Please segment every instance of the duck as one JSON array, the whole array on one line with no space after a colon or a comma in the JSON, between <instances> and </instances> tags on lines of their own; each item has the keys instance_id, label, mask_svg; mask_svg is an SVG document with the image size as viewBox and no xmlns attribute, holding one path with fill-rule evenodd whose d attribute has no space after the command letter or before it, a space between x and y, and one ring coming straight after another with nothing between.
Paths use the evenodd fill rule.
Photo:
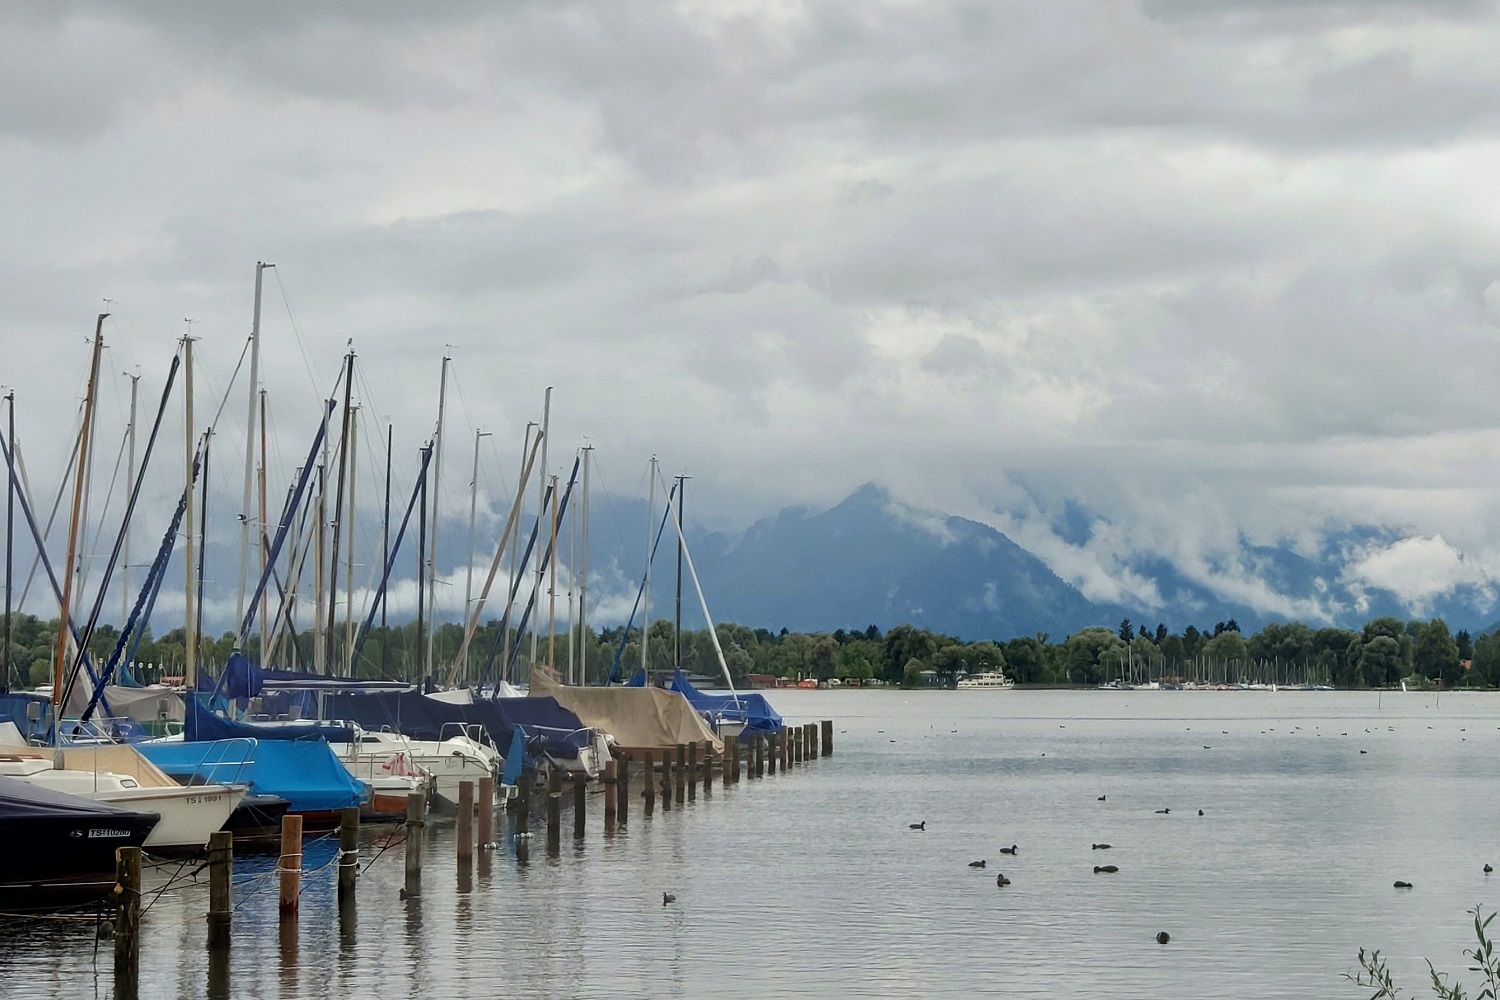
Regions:
<instances>
[{"instance_id":1,"label":"duck","mask_svg":"<svg viewBox=\"0 0 1500 1000\"><path fill-rule=\"evenodd\" d=\"M1200 817L1204 816L1204 811L1200 808L1197 813Z\"/></svg>"},{"instance_id":2,"label":"duck","mask_svg":"<svg viewBox=\"0 0 1500 1000\"><path fill-rule=\"evenodd\" d=\"M1398 880L1393 883L1393 887L1399 889L1408 889L1413 888L1413 884L1406 881Z\"/></svg>"},{"instance_id":3,"label":"duck","mask_svg":"<svg viewBox=\"0 0 1500 1000\"><path fill-rule=\"evenodd\" d=\"M1093 843L1091 847L1092 850L1104 850L1111 849L1111 845L1107 843Z\"/></svg>"},{"instance_id":4,"label":"duck","mask_svg":"<svg viewBox=\"0 0 1500 1000\"><path fill-rule=\"evenodd\" d=\"M1011 884L1011 880L1002 873L997 874L996 883L997 887L1004 887Z\"/></svg>"},{"instance_id":5,"label":"duck","mask_svg":"<svg viewBox=\"0 0 1500 1000\"><path fill-rule=\"evenodd\" d=\"M1156 814L1170 814L1170 808L1161 808L1163 809L1155 810Z\"/></svg>"},{"instance_id":6,"label":"duck","mask_svg":"<svg viewBox=\"0 0 1500 1000\"><path fill-rule=\"evenodd\" d=\"M1483 873L1487 875L1491 874L1494 869L1490 864L1486 863L1483 867Z\"/></svg>"},{"instance_id":7,"label":"duck","mask_svg":"<svg viewBox=\"0 0 1500 1000\"><path fill-rule=\"evenodd\" d=\"M1157 934L1155 939L1158 944L1165 945L1171 940L1170 934L1164 931L1162 931Z\"/></svg>"},{"instance_id":8,"label":"duck","mask_svg":"<svg viewBox=\"0 0 1500 1000\"><path fill-rule=\"evenodd\" d=\"M984 859L970 862L968 866L972 868L982 869L986 867L987 863Z\"/></svg>"},{"instance_id":9,"label":"duck","mask_svg":"<svg viewBox=\"0 0 1500 1000\"><path fill-rule=\"evenodd\" d=\"M1017 854L1017 845L1012 844L1009 848L1004 847L1000 848L1000 853L1013 856Z\"/></svg>"},{"instance_id":10,"label":"duck","mask_svg":"<svg viewBox=\"0 0 1500 1000\"><path fill-rule=\"evenodd\" d=\"M925 820L919 823L909 824L909 829L914 830L920 830L925 831Z\"/></svg>"},{"instance_id":11,"label":"duck","mask_svg":"<svg viewBox=\"0 0 1500 1000\"><path fill-rule=\"evenodd\" d=\"M1103 802L1107 800L1105 795L1100 795L1097 799L1097 801Z\"/></svg>"},{"instance_id":12,"label":"duck","mask_svg":"<svg viewBox=\"0 0 1500 1000\"><path fill-rule=\"evenodd\" d=\"M663 891L662 895L663 905L664 906L676 901L677 898L675 894Z\"/></svg>"},{"instance_id":13,"label":"duck","mask_svg":"<svg viewBox=\"0 0 1500 1000\"><path fill-rule=\"evenodd\" d=\"M1096 874L1105 873L1110 874L1117 873L1119 870L1117 866L1113 865L1105 865L1101 866L1094 866L1093 871Z\"/></svg>"}]
</instances>

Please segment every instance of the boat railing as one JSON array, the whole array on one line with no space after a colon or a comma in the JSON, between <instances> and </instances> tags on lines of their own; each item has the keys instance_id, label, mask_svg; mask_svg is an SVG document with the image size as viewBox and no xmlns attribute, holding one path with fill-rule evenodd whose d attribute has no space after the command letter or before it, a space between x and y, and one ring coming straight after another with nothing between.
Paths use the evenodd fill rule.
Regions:
<instances>
[{"instance_id":1,"label":"boat railing","mask_svg":"<svg viewBox=\"0 0 1500 1000\"><path fill-rule=\"evenodd\" d=\"M464 737L479 745L490 745L487 729L480 723L447 722L442 724L439 731L439 742L458 737Z\"/></svg>"},{"instance_id":2,"label":"boat railing","mask_svg":"<svg viewBox=\"0 0 1500 1000\"><path fill-rule=\"evenodd\" d=\"M243 784L242 776L246 768L254 762L259 740L251 737L233 737L212 742L205 750L203 756L193 770L193 778L201 779L203 783L220 784ZM225 779L218 776L218 768L233 769L232 776ZM234 751L243 748L238 759L231 759L229 755Z\"/></svg>"}]
</instances>

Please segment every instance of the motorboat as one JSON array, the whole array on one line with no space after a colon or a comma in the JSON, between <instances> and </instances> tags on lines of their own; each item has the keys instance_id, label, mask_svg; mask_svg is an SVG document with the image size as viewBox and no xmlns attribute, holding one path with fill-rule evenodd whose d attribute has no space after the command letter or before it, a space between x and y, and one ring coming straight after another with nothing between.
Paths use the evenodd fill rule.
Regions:
<instances>
[{"instance_id":1,"label":"motorboat","mask_svg":"<svg viewBox=\"0 0 1500 1000\"><path fill-rule=\"evenodd\" d=\"M139 812L156 813L160 819L141 846L149 852L197 852L205 849L211 835L221 828L246 795L246 786L213 783L190 786L179 785L144 760L136 771L141 777L108 770L88 770L56 765L62 761L50 757L51 751L42 751L50 756L10 753L0 755L0 774L35 786ZM91 751L70 750L67 755Z\"/></svg>"},{"instance_id":2,"label":"motorboat","mask_svg":"<svg viewBox=\"0 0 1500 1000\"><path fill-rule=\"evenodd\" d=\"M1002 671L987 671L972 674L957 682L957 689L1009 689L1014 687L1014 681L1006 676Z\"/></svg>"},{"instance_id":3,"label":"motorboat","mask_svg":"<svg viewBox=\"0 0 1500 1000\"><path fill-rule=\"evenodd\" d=\"M498 751L473 735L454 727L445 729L440 740L419 740L394 732L357 729L353 742L334 748L354 776L364 781L401 774L413 775L421 773L429 776L433 793L449 808L457 803L461 781L477 782L486 776L497 780L503 760Z\"/></svg>"},{"instance_id":4,"label":"motorboat","mask_svg":"<svg viewBox=\"0 0 1500 1000\"><path fill-rule=\"evenodd\" d=\"M0 901L7 910L45 908L83 898L106 896L115 886L115 851L121 847L140 847L158 824L159 816L153 812L115 806L62 793L21 780L0 776L0 843L16 845L18 849L0 852Z\"/></svg>"}]
</instances>

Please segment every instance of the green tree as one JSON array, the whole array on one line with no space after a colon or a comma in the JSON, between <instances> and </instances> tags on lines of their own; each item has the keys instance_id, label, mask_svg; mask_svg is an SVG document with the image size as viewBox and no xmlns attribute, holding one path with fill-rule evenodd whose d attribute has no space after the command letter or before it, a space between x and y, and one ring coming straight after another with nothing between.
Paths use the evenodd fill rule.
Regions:
<instances>
[{"instance_id":1,"label":"green tree","mask_svg":"<svg viewBox=\"0 0 1500 1000\"><path fill-rule=\"evenodd\" d=\"M1125 644L1118 635L1103 627L1096 626L1083 629L1069 637L1064 643L1063 659L1067 682L1075 684L1097 684L1105 678L1105 671L1118 664L1121 651L1125 650Z\"/></svg>"},{"instance_id":2,"label":"green tree","mask_svg":"<svg viewBox=\"0 0 1500 1000\"><path fill-rule=\"evenodd\" d=\"M917 658L912 658L906 662L903 668L901 684L903 688L911 689L921 687L923 683L922 673L928 668L924 662Z\"/></svg>"},{"instance_id":3,"label":"green tree","mask_svg":"<svg viewBox=\"0 0 1500 1000\"><path fill-rule=\"evenodd\" d=\"M939 643L930 631L918 629L907 623L891 629L886 635L884 641L888 677L892 682L904 681L904 670L910 659L919 659L925 662L936 652Z\"/></svg>"},{"instance_id":4,"label":"green tree","mask_svg":"<svg viewBox=\"0 0 1500 1000\"><path fill-rule=\"evenodd\" d=\"M1420 628L1415 639L1413 650L1413 665L1416 671L1433 680L1440 680L1444 686L1455 687L1461 678L1461 670L1457 646L1450 634L1448 624L1443 619L1432 619Z\"/></svg>"},{"instance_id":5,"label":"green tree","mask_svg":"<svg viewBox=\"0 0 1500 1000\"><path fill-rule=\"evenodd\" d=\"M1493 687L1500 683L1500 632L1483 633L1473 642L1472 661L1470 672L1471 676L1485 685Z\"/></svg>"},{"instance_id":6,"label":"green tree","mask_svg":"<svg viewBox=\"0 0 1500 1000\"><path fill-rule=\"evenodd\" d=\"M1365 686L1388 686L1396 684L1403 675L1404 660L1398 640L1388 635L1376 634L1373 638L1362 643L1358 663L1358 680Z\"/></svg>"},{"instance_id":7,"label":"green tree","mask_svg":"<svg viewBox=\"0 0 1500 1000\"><path fill-rule=\"evenodd\" d=\"M1249 658L1249 643L1238 630L1226 628L1220 631L1203 646L1202 655L1215 663L1230 665L1230 671L1226 676L1234 677L1236 669L1243 669Z\"/></svg>"}]
</instances>

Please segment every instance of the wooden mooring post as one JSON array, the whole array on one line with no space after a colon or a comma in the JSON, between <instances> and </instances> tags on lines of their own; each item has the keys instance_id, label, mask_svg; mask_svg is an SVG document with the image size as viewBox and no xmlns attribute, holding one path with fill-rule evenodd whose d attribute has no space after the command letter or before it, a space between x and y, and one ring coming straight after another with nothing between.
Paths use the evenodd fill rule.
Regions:
<instances>
[{"instance_id":1,"label":"wooden mooring post","mask_svg":"<svg viewBox=\"0 0 1500 1000\"><path fill-rule=\"evenodd\" d=\"M761 778L765 777L766 769L767 743L763 735L757 734L754 739L755 743L756 777Z\"/></svg>"},{"instance_id":2,"label":"wooden mooring post","mask_svg":"<svg viewBox=\"0 0 1500 1000\"><path fill-rule=\"evenodd\" d=\"M723 748L721 766L721 778L723 787L727 789L732 782L735 768L734 759L734 737L726 737L723 741Z\"/></svg>"},{"instance_id":3,"label":"wooden mooring post","mask_svg":"<svg viewBox=\"0 0 1500 1000\"><path fill-rule=\"evenodd\" d=\"M405 882L402 892L402 899L415 899L420 897L422 889L422 857L425 828L425 802L423 794L414 792L408 795L405 819Z\"/></svg>"},{"instance_id":4,"label":"wooden mooring post","mask_svg":"<svg viewBox=\"0 0 1500 1000\"><path fill-rule=\"evenodd\" d=\"M808 727L810 746L810 758L816 758L820 756L819 747L819 729L817 725L809 723Z\"/></svg>"},{"instance_id":5,"label":"wooden mooring post","mask_svg":"<svg viewBox=\"0 0 1500 1000\"><path fill-rule=\"evenodd\" d=\"M673 767L675 752L672 748L663 749L663 760L660 778L663 813L671 810L673 799Z\"/></svg>"},{"instance_id":6,"label":"wooden mooring post","mask_svg":"<svg viewBox=\"0 0 1500 1000\"><path fill-rule=\"evenodd\" d=\"M703 745L703 770L702 774L703 792L706 798L711 795L714 773L714 756L713 745L711 741L706 741Z\"/></svg>"},{"instance_id":7,"label":"wooden mooring post","mask_svg":"<svg viewBox=\"0 0 1500 1000\"><path fill-rule=\"evenodd\" d=\"M550 855L557 853L560 847L560 807L562 791L562 771L555 769L549 770L546 809L546 848Z\"/></svg>"},{"instance_id":8,"label":"wooden mooring post","mask_svg":"<svg viewBox=\"0 0 1500 1000\"><path fill-rule=\"evenodd\" d=\"M358 848L360 825L360 816L358 807L349 807L342 810L339 831L340 854L338 864L338 896L340 900L354 899L358 874Z\"/></svg>"},{"instance_id":9,"label":"wooden mooring post","mask_svg":"<svg viewBox=\"0 0 1500 1000\"><path fill-rule=\"evenodd\" d=\"M478 835L480 850L490 850L494 843L494 795L495 779L491 774L479 779L478 788Z\"/></svg>"},{"instance_id":10,"label":"wooden mooring post","mask_svg":"<svg viewBox=\"0 0 1500 1000\"><path fill-rule=\"evenodd\" d=\"M617 825L627 825L630 806L630 783L629 779L631 760L629 754L620 756L617 762L616 776L618 781L616 794L617 816Z\"/></svg>"},{"instance_id":11,"label":"wooden mooring post","mask_svg":"<svg viewBox=\"0 0 1500 1000\"><path fill-rule=\"evenodd\" d=\"M772 776L776 776L777 770L778 758L780 754L777 735L773 733L767 736L768 773Z\"/></svg>"},{"instance_id":12,"label":"wooden mooring post","mask_svg":"<svg viewBox=\"0 0 1500 1000\"><path fill-rule=\"evenodd\" d=\"M619 770L618 763L612 759L606 763L602 780L604 784L604 827L607 832L615 830L618 809L617 800L618 787L617 776Z\"/></svg>"},{"instance_id":13,"label":"wooden mooring post","mask_svg":"<svg viewBox=\"0 0 1500 1000\"><path fill-rule=\"evenodd\" d=\"M688 766L687 771L686 792L688 801L695 801L698 781L699 767L699 746L697 741L687 745Z\"/></svg>"},{"instance_id":14,"label":"wooden mooring post","mask_svg":"<svg viewBox=\"0 0 1500 1000\"><path fill-rule=\"evenodd\" d=\"M281 830L280 853L278 868L280 873L279 904L280 919L284 923L296 921L299 909L302 860L302 816L298 814L283 815Z\"/></svg>"},{"instance_id":15,"label":"wooden mooring post","mask_svg":"<svg viewBox=\"0 0 1500 1000\"><path fill-rule=\"evenodd\" d=\"M644 816L648 818L653 816L656 795L653 753L647 750L644 754L643 788L644 800Z\"/></svg>"},{"instance_id":16,"label":"wooden mooring post","mask_svg":"<svg viewBox=\"0 0 1500 1000\"><path fill-rule=\"evenodd\" d=\"M821 724L822 734L822 756L831 756L833 752L834 739L833 720L822 720Z\"/></svg>"},{"instance_id":17,"label":"wooden mooring post","mask_svg":"<svg viewBox=\"0 0 1500 1000\"><path fill-rule=\"evenodd\" d=\"M794 755L793 760L793 765L801 765L804 760L806 741L806 730L805 726L796 727L793 752Z\"/></svg>"},{"instance_id":18,"label":"wooden mooring post","mask_svg":"<svg viewBox=\"0 0 1500 1000\"><path fill-rule=\"evenodd\" d=\"M516 832L521 835L529 832L530 783L525 780L524 775L517 780L515 796L507 806L514 809Z\"/></svg>"},{"instance_id":19,"label":"wooden mooring post","mask_svg":"<svg viewBox=\"0 0 1500 1000\"><path fill-rule=\"evenodd\" d=\"M581 840L585 838L586 830L586 811L587 783L586 776L576 773L573 777L573 797L574 829L573 836L575 840Z\"/></svg>"},{"instance_id":20,"label":"wooden mooring post","mask_svg":"<svg viewBox=\"0 0 1500 1000\"><path fill-rule=\"evenodd\" d=\"M686 785L690 783L687 779L688 759L687 744L678 744L676 748L674 774L675 798L680 808L686 800Z\"/></svg>"},{"instance_id":21,"label":"wooden mooring post","mask_svg":"<svg viewBox=\"0 0 1500 1000\"><path fill-rule=\"evenodd\" d=\"M459 791L457 803L456 830L457 844L456 851L457 861L460 868L472 864L474 848L474 781L465 780L459 782Z\"/></svg>"},{"instance_id":22,"label":"wooden mooring post","mask_svg":"<svg viewBox=\"0 0 1500 1000\"><path fill-rule=\"evenodd\" d=\"M136 847L123 847L116 850L116 862L114 962L116 993L119 997L134 997L138 994L140 901L141 897L141 850Z\"/></svg>"},{"instance_id":23,"label":"wooden mooring post","mask_svg":"<svg viewBox=\"0 0 1500 1000\"><path fill-rule=\"evenodd\" d=\"M210 835L208 861L210 881L209 888L209 907L207 915L209 949L228 948L231 940L232 904L233 833L226 831L218 831Z\"/></svg>"}]
</instances>

